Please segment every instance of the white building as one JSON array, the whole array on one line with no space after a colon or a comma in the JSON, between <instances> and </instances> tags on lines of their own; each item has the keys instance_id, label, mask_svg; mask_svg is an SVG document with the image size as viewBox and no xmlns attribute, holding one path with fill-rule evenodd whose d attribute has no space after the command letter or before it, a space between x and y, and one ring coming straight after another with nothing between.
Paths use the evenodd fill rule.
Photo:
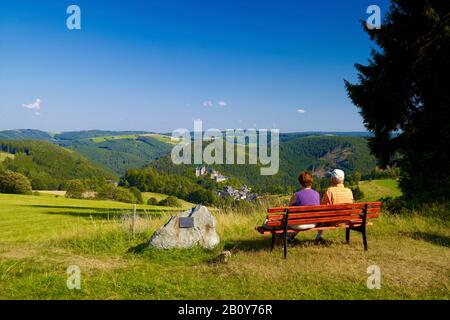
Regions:
<instances>
[{"instance_id":1,"label":"white building","mask_svg":"<svg viewBox=\"0 0 450 320\"><path fill-rule=\"evenodd\" d=\"M196 170L196 177L198 177L202 176L206 174L207 170L205 166L201 167L197 167Z\"/></svg>"},{"instance_id":2,"label":"white building","mask_svg":"<svg viewBox=\"0 0 450 320\"><path fill-rule=\"evenodd\" d=\"M227 180L228 180L228 178L224 176L220 175L216 175L214 178L215 181L218 182L223 182Z\"/></svg>"}]
</instances>

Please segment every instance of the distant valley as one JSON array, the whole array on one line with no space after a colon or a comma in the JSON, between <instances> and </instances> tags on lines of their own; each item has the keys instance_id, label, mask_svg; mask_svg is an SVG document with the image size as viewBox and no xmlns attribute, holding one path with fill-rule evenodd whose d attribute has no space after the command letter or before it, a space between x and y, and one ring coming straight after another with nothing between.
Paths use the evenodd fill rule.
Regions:
<instances>
[{"instance_id":1,"label":"distant valley","mask_svg":"<svg viewBox=\"0 0 450 320\"><path fill-rule=\"evenodd\" d=\"M99 130L53 133L36 130L0 130L0 161L9 168L23 173L31 179L35 186L46 179L51 187L57 186L59 180L78 178L91 178L95 176L118 180L130 169L149 167L163 174L182 176L195 182L195 165L174 165L169 157L173 146L169 135L143 131L103 131ZM301 133L280 133L280 170L275 176L260 176L259 171L260 165L213 165L213 167L237 183L245 183L261 191L272 192L280 192L288 186L296 187L297 183L297 175L300 170L309 170L314 172L317 177L323 177L330 168L340 168L351 174L357 172L367 176L376 166L376 161L369 151L366 139L369 133L361 132L299 132ZM57 166L62 172L66 168L67 173L51 170L51 166Z\"/></svg>"}]
</instances>

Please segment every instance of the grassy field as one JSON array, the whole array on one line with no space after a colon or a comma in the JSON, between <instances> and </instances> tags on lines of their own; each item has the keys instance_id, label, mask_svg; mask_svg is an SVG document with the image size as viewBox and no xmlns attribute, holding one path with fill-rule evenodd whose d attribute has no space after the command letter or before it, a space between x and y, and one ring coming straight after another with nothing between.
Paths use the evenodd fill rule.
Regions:
<instances>
[{"instance_id":1,"label":"grassy field","mask_svg":"<svg viewBox=\"0 0 450 320\"><path fill-rule=\"evenodd\" d=\"M398 197L402 195L401 190L399 189L397 180L391 179L382 179L380 180L373 180L361 181L359 184L360 190L364 193L364 197L361 201L375 201L381 198L386 197Z\"/></svg>"},{"instance_id":2,"label":"grassy field","mask_svg":"<svg viewBox=\"0 0 450 320\"><path fill-rule=\"evenodd\" d=\"M91 138L86 139L89 140L95 143L99 143L111 140L131 139L134 140L138 138L140 136L136 134L131 134L133 135L124 135L110 136L106 136Z\"/></svg>"},{"instance_id":3,"label":"grassy field","mask_svg":"<svg viewBox=\"0 0 450 320\"><path fill-rule=\"evenodd\" d=\"M14 159L15 156L12 154L4 152L0 152L0 163L9 158Z\"/></svg>"},{"instance_id":4,"label":"grassy field","mask_svg":"<svg viewBox=\"0 0 450 320\"><path fill-rule=\"evenodd\" d=\"M95 143L99 143L111 140L115 140L128 139L135 140L140 137L151 137L165 143L174 144L179 143L175 140L173 142L171 136L169 136L158 134L129 134L131 135L126 135L106 136L90 138L86 139Z\"/></svg>"},{"instance_id":5,"label":"grassy field","mask_svg":"<svg viewBox=\"0 0 450 320\"><path fill-rule=\"evenodd\" d=\"M170 144L175 144L179 143L179 138L174 138L176 139L172 140L172 137L167 135L155 134L144 134L141 136L149 136L162 142L164 142Z\"/></svg>"},{"instance_id":6,"label":"grassy field","mask_svg":"<svg viewBox=\"0 0 450 320\"><path fill-rule=\"evenodd\" d=\"M129 212L130 205L116 202L66 199L49 195L34 196L0 195L0 298L5 299L264 299L450 299L450 233L449 222L412 213L406 216L383 215L368 229L369 251L364 253L360 236L352 233L351 245L345 245L343 230L325 232L325 244L316 245L311 241L315 234L307 233L300 234L290 248L288 260L283 260L281 247L277 247L272 253L269 249L270 238L259 235L253 228L264 220L264 210L245 215L234 212L219 212L215 210L221 242L220 247L212 251L200 249L161 251L147 249L147 242L154 230L166 222L170 213L160 207L139 206L136 236L130 235L130 220L124 213ZM372 265L381 267L381 290L370 290L366 288L367 268ZM78 265L81 270L81 290L68 290L66 268L71 265ZM232 256L228 264L215 263L214 259L222 249L231 250Z\"/></svg>"}]
</instances>

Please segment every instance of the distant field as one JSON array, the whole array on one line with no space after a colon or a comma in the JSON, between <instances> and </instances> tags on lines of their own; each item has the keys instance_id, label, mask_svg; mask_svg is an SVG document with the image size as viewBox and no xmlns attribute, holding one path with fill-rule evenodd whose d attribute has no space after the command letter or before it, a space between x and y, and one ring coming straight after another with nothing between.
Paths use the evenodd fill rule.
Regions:
<instances>
[{"instance_id":1,"label":"distant field","mask_svg":"<svg viewBox=\"0 0 450 320\"><path fill-rule=\"evenodd\" d=\"M41 195L51 195L64 197L66 193L66 191L56 190L33 190L36 192L40 194Z\"/></svg>"},{"instance_id":2,"label":"distant field","mask_svg":"<svg viewBox=\"0 0 450 320\"><path fill-rule=\"evenodd\" d=\"M14 159L15 156L13 154L2 152L0 152L0 163L9 158L12 159Z\"/></svg>"},{"instance_id":3,"label":"distant field","mask_svg":"<svg viewBox=\"0 0 450 320\"><path fill-rule=\"evenodd\" d=\"M176 138L173 142L172 139L172 137L170 136L158 134L144 134L141 136L148 136L163 142L170 144L177 144L179 140L177 139Z\"/></svg>"},{"instance_id":4,"label":"distant field","mask_svg":"<svg viewBox=\"0 0 450 320\"><path fill-rule=\"evenodd\" d=\"M140 135L120 135L118 136L106 136L90 138L86 139L95 143L99 143L104 142L109 140L113 140L130 139L138 139L136 138Z\"/></svg>"},{"instance_id":5,"label":"distant field","mask_svg":"<svg viewBox=\"0 0 450 320\"><path fill-rule=\"evenodd\" d=\"M345 244L343 230L324 232L326 243L322 245L313 245L314 233L302 233L290 247L288 260L283 260L281 247L277 246L273 252L269 250L270 238L258 234L253 228L264 220L265 207L251 214L214 210L222 243L214 251L199 249L161 251L148 249L147 244L153 232L167 221L171 209L151 206L138 206L139 217L136 223L137 234L133 237L130 232L130 219L125 214L131 210L131 205L111 201L73 200L53 195L25 196L0 194L0 299L450 299L450 249L450 226L448 221L417 215L402 216L383 213L368 230L369 251L364 253L360 235L352 232L350 245ZM370 290L366 288L367 268L375 264L381 268L381 290ZM68 290L66 268L71 265L78 265L81 270L81 290ZM219 264L212 262L222 249L230 250L232 254L229 264ZM165 195L145 193L145 199L151 196L162 199Z\"/></svg>"},{"instance_id":6,"label":"distant field","mask_svg":"<svg viewBox=\"0 0 450 320\"><path fill-rule=\"evenodd\" d=\"M361 200L366 201L375 201L383 197L398 197L402 195L401 191L396 180L392 179L384 179L380 180L362 181L358 184L365 197Z\"/></svg>"},{"instance_id":7,"label":"distant field","mask_svg":"<svg viewBox=\"0 0 450 320\"><path fill-rule=\"evenodd\" d=\"M150 137L163 142L170 144L177 143L172 141L170 136L163 135L159 134L132 134L128 135L124 135L108 136L89 138L86 139L95 143L99 143L111 140L131 139L134 140L141 136L146 137Z\"/></svg>"}]
</instances>

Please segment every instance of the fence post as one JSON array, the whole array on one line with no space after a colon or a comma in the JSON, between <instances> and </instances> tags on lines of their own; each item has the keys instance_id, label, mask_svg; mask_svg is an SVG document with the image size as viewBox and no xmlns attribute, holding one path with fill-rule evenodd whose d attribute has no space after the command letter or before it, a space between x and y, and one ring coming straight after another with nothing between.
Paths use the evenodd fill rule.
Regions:
<instances>
[{"instance_id":1,"label":"fence post","mask_svg":"<svg viewBox=\"0 0 450 320\"><path fill-rule=\"evenodd\" d=\"M134 204L133 207L132 223L132 235L134 238L135 232L135 228L136 212L136 204Z\"/></svg>"}]
</instances>

